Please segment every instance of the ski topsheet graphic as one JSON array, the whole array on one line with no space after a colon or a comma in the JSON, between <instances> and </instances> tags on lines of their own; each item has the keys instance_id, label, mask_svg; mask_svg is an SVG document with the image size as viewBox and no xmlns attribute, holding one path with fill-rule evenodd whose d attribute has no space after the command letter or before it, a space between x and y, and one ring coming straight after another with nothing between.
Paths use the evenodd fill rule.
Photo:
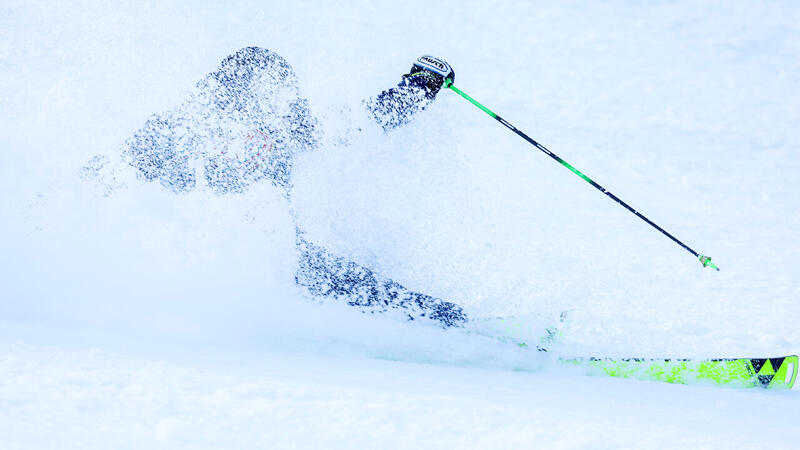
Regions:
<instances>
[{"instance_id":1,"label":"ski topsheet graphic","mask_svg":"<svg viewBox=\"0 0 800 450\"><path fill-rule=\"evenodd\" d=\"M798 370L798 355L770 358L732 358L710 359L660 359L638 358L559 358L562 363L584 367L595 373L617 377L656 381L679 384L709 384L741 388L756 387L775 389L791 389L795 382Z\"/></svg>"}]
</instances>

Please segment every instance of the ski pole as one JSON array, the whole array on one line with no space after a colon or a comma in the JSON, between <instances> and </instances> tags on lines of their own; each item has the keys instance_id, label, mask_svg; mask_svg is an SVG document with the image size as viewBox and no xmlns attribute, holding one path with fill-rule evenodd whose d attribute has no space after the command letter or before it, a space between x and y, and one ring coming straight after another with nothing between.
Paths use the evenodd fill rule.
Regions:
<instances>
[{"instance_id":1,"label":"ski pole","mask_svg":"<svg viewBox=\"0 0 800 450\"><path fill-rule=\"evenodd\" d=\"M686 250L698 259L704 267L710 267L719 272L719 268L715 264L711 262L711 257L700 254L679 240L671 234L634 209L615 195L594 181L557 155L546 148L483 105L453 85L451 78L445 81L445 87L452 90L515 133L526 141L546 154L616 202L663 234Z\"/></svg>"}]
</instances>

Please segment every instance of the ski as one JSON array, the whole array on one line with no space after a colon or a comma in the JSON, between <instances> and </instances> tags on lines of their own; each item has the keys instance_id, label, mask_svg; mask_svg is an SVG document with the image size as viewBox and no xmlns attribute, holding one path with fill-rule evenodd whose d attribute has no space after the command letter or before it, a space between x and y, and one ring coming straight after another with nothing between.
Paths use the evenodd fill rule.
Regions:
<instances>
[{"instance_id":1,"label":"ski","mask_svg":"<svg viewBox=\"0 0 800 450\"><path fill-rule=\"evenodd\" d=\"M712 385L742 388L790 389L794 386L800 366L797 355L768 358L721 358L703 359L681 358L622 358L600 357L557 357L561 364L583 368L589 374L690 385ZM474 321L470 331L521 347L556 356L561 352L556 348L561 346L570 323L569 316L570 311L563 311L557 319L548 321L545 317L523 317L491 318ZM528 342L535 341L538 334L539 345L529 346Z\"/></svg>"},{"instance_id":2,"label":"ski","mask_svg":"<svg viewBox=\"0 0 800 450\"><path fill-rule=\"evenodd\" d=\"M559 358L560 362L568 365L579 366L586 369L591 373L615 377L665 382L674 384L699 385L715 385L740 388L792 389L798 373L798 355L769 358L740 358L694 359L610 358Z\"/></svg>"}]
</instances>

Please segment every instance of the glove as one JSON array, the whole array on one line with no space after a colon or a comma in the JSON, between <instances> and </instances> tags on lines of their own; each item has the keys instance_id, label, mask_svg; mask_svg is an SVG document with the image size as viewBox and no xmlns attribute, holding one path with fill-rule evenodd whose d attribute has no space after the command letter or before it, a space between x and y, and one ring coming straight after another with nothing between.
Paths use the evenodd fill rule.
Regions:
<instances>
[{"instance_id":1,"label":"glove","mask_svg":"<svg viewBox=\"0 0 800 450\"><path fill-rule=\"evenodd\" d=\"M441 59L430 56L422 56L417 59L408 73L402 76L400 83L395 87L384 91L375 97L365 100L364 104L378 123L387 131L397 128L409 122L414 115L423 110L433 101L437 93L448 83L452 83L455 75L451 67Z\"/></svg>"},{"instance_id":2,"label":"glove","mask_svg":"<svg viewBox=\"0 0 800 450\"><path fill-rule=\"evenodd\" d=\"M436 57L426 55L417 58L409 72L403 76L404 80L407 84L424 86L428 98L433 99L442 87L453 83L455 78L454 70L450 67L448 63Z\"/></svg>"}]
</instances>

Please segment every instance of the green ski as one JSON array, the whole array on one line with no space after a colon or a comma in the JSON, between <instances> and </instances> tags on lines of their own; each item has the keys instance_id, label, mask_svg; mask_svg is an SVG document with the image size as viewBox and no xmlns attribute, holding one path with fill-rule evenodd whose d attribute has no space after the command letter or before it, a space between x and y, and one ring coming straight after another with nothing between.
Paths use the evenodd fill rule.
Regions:
<instances>
[{"instance_id":1,"label":"green ski","mask_svg":"<svg viewBox=\"0 0 800 450\"><path fill-rule=\"evenodd\" d=\"M791 389L795 383L800 365L797 355L767 358L724 358L702 359L681 358L677 359L658 358L558 357L559 351L552 348L562 343L566 329L569 324L568 310L560 314L559 320L546 327L539 321L538 326L530 323L530 318L511 317L507 318L488 318L474 321L469 332L481 335L520 347L551 355L561 364L583 368L589 374L690 385L713 385L740 388L758 387L772 389ZM538 339L540 345L529 346L526 342L537 334L541 335Z\"/></svg>"},{"instance_id":2,"label":"green ski","mask_svg":"<svg viewBox=\"0 0 800 450\"><path fill-rule=\"evenodd\" d=\"M798 355L771 358L741 358L695 359L603 358L559 358L562 363L583 367L594 373L616 377L656 381L678 384L707 384L742 388L757 387L773 389L792 389L798 373Z\"/></svg>"}]
</instances>

